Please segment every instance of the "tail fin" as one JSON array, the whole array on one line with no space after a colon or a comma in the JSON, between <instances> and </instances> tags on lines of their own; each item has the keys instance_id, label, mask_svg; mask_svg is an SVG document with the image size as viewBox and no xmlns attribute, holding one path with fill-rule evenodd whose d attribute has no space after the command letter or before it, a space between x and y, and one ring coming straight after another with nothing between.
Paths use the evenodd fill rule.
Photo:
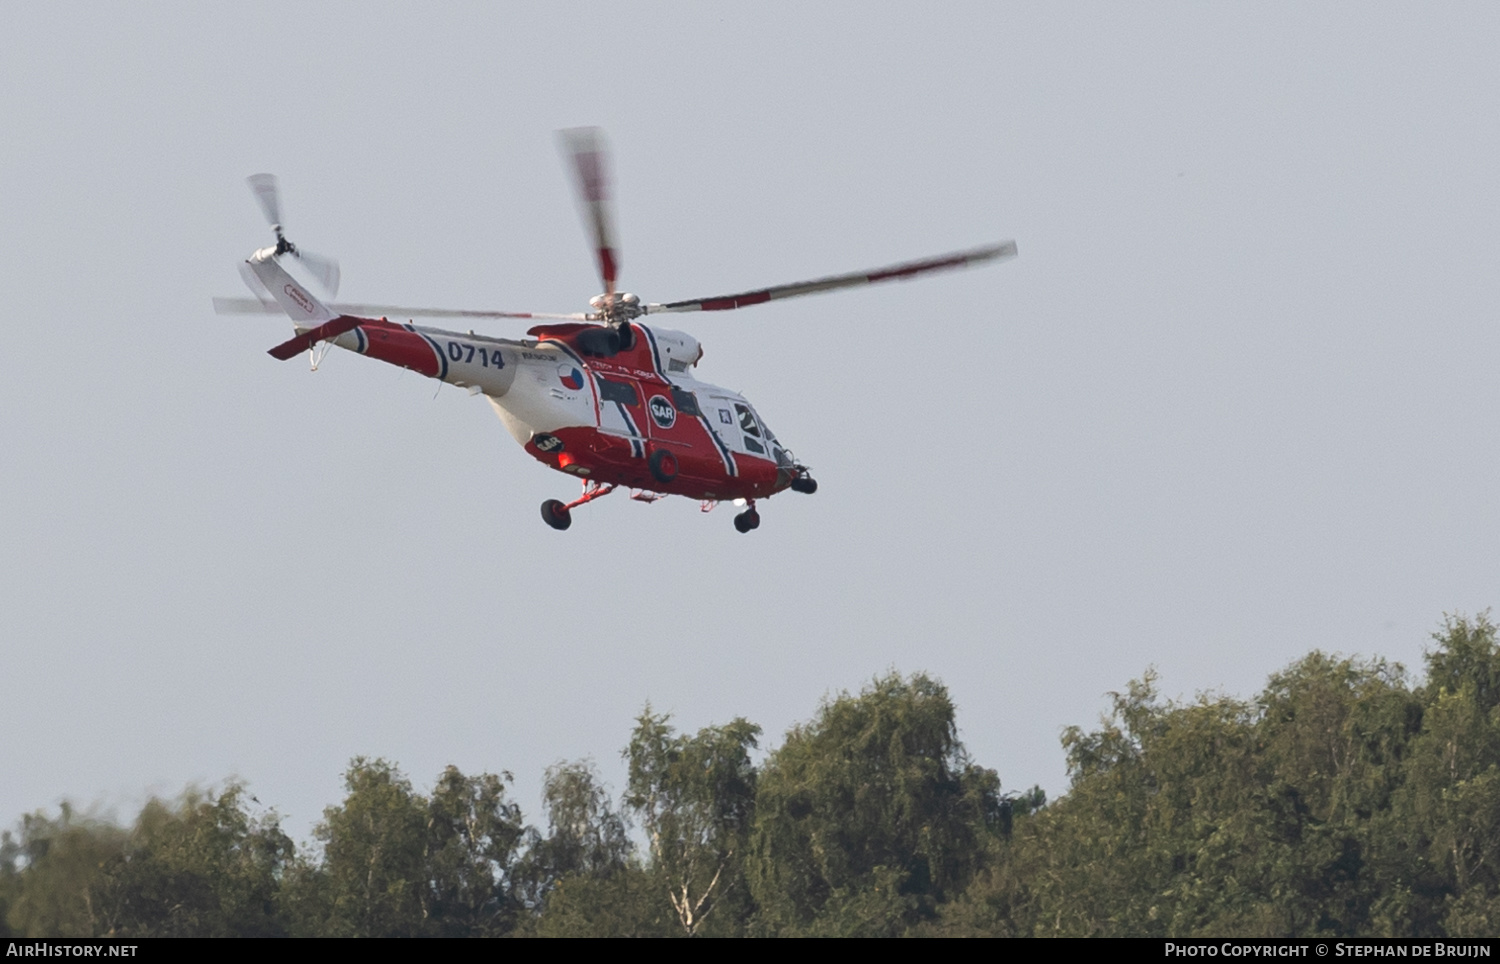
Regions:
<instances>
[{"instance_id":1,"label":"tail fin","mask_svg":"<svg viewBox=\"0 0 1500 964\"><path fill-rule=\"evenodd\" d=\"M339 317L337 312L331 310L316 298L277 263L274 248L267 248L256 251L246 263L264 288L290 318L299 330L315 327Z\"/></svg>"}]
</instances>

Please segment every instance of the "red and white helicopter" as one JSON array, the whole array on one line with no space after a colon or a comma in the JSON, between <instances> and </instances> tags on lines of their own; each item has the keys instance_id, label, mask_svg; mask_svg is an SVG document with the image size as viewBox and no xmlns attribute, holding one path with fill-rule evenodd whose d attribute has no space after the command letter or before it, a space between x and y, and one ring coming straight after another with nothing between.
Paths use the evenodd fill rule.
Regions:
<instances>
[{"instance_id":1,"label":"red and white helicopter","mask_svg":"<svg viewBox=\"0 0 1500 964\"><path fill-rule=\"evenodd\" d=\"M569 528L572 509L626 486L643 502L677 494L701 501L705 512L726 499L746 506L733 520L740 533L759 527L758 501L787 489L810 494L818 488L811 472L777 439L746 397L696 379L692 372L703 353L698 341L686 333L640 323L645 315L735 309L769 301L1011 258L1018 252L1013 241L883 268L733 294L658 304L616 289L620 260L615 246L606 150L600 130L585 127L561 132L562 142L571 162L586 224L595 246L604 292L590 299L590 312L571 314L425 309L375 305L323 303L280 265L278 258L291 254L333 294L338 284L338 263L298 249L284 236L275 177L263 173L248 180L276 234L276 245L253 252L240 271L256 299L214 299L217 311L230 314L286 312L297 334L268 352L281 361L311 351L314 369L331 345L350 350L484 395L512 436L540 463L582 479L583 493L571 502L548 500L541 505L542 519L558 530ZM513 318L549 321L528 330L528 339L508 339L394 322L388 316L438 318Z\"/></svg>"}]
</instances>

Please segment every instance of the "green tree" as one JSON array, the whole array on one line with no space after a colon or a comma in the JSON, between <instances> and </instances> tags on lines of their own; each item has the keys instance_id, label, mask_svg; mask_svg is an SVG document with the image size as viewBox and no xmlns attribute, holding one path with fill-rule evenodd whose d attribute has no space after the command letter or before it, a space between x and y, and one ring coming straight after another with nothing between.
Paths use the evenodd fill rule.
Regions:
<instances>
[{"instance_id":1,"label":"green tree","mask_svg":"<svg viewBox=\"0 0 1500 964\"><path fill-rule=\"evenodd\" d=\"M328 808L315 834L324 844L322 864L302 861L289 868L282 885L293 933L308 936L496 936L513 930L521 907L515 889L518 850L526 834L519 808L506 797L509 774L467 776L451 765L440 776L430 797L419 794L400 771L385 760L356 758L345 773L346 797L341 806Z\"/></svg>"},{"instance_id":2,"label":"green tree","mask_svg":"<svg viewBox=\"0 0 1500 964\"><path fill-rule=\"evenodd\" d=\"M604 876L576 873L560 879L550 893L544 909L526 934L542 937L571 937L658 938L681 937L682 931L675 912L664 895L660 876L648 868L634 862Z\"/></svg>"},{"instance_id":3,"label":"green tree","mask_svg":"<svg viewBox=\"0 0 1500 964\"><path fill-rule=\"evenodd\" d=\"M215 797L189 789L175 804L153 799L145 805L121 852L105 862L94 888L96 913L104 933L113 936L148 937L282 936L286 931L276 909L280 872L294 853L291 841L280 829L274 814L255 819L246 809L244 788L233 784Z\"/></svg>"},{"instance_id":4,"label":"green tree","mask_svg":"<svg viewBox=\"0 0 1500 964\"><path fill-rule=\"evenodd\" d=\"M11 905L19 893L21 886L18 862L20 855L20 847L10 831L2 831L0 835L0 940L16 936L9 922L9 914Z\"/></svg>"},{"instance_id":5,"label":"green tree","mask_svg":"<svg viewBox=\"0 0 1500 964\"><path fill-rule=\"evenodd\" d=\"M1002 873L991 871L989 905L1006 910L1010 919L987 922L990 932L1037 936L1081 936L1166 933L1169 923L1161 918L1161 895L1175 872L1186 868L1189 857L1162 834L1175 828L1177 813L1162 806L1162 776L1154 771L1159 741L1169 740L1179 748L1212 747L1211 753L1232 766L1235 742L1232 736L1247 710L1242 705L1206 702L1184 722L1195 739L1172 739L1170 710L1159 701L1151 672L1112 697L1112 710L1093 732L1070 726L1063 735L1071 784L1070 792L1020 829ZM1191 759L1181 761L1179 769L1190 774L1194 769ZM1187 787L1186 793L1167 791L1168 800L1193 795ZM1211 820L1208 807L1201 807L1195 816Z\"/></svg>"},{"instance_id":6,"label":"green tree","mask_svg":"<svg viewBox=\"0 0 1500 964\"><path fill-rule=\"evenodd\" d=\"M537 912L542 911L551 892L562 879L573 876L603 879L625 869L633 852L623 818L613 809L608 793L599 783L596 771L590 762L581 761L550 766L544 779L543 800L548 829L545 837L535 830L530 830L518 873L520 895L526 906Z\"/></svg>"},{"instance_id":7,"label":"green tree","mask_svg":"<svg viewBox=\"0 0 1500 964\"><path fill-rule=\"evenodd\" d=\"M1376 661L1341 660L1314 653L1271 678L1265 691L1252 703L1210 694L1184 705L1159 700L1151 673L1114 696L1113 710L1093 732L1071 727L1064 736L1072 785L1067 795L1021 825L985 895L968 897L970 931L1069 936L1268 936L1406 933L1413 919L1399 911L1403 858L1393 845L1390 818L1423 714L1399 667Z\"/></svg>"},{"instance_id":8,"label":"green tree","mask_svg":"<svg viewBox=\"0 0 1500 964\"><path fill-rule=\"evenodd\" d=\"M1271 679L1259 702L1261 716L1256 732L1263 745L1261 778L1271 828L1287 849L1262 874L1262 889L1274 888L1282 931L1299 936L1409 933L1409 925L1381 911L1380 901L1398 885L1400 856L1389 853L1389 811L1407 772L1407 757L1422 724L1422 705L1400 666L1380 660L1339 660L1314 652Z\"/></svg>"},{"instance_id":9,"label":"green tree","mask_svg":"<svg viewBox=\"0 0 1500 964\"><path fill-rule=\"evenodd\" d=\"M824 704L814 721L791 732L762 768L749 872L759 911L758 930L763 933L892 936L931 916L939 904L962 891L982 861L985 844L998 828L1001 813L996 774L972 764L957 737L953 705L944 687L922 674L906 680L895 674L876 680L856 698L846 693Z\"/></svg>"},{"instance_id":10,"label":"green tree","mask_svg":"<svg viewBox=\"0 0 1500 964\"><path fill-rule=\"evenodd\" d=\"M39 812L23 816L18 836L8 846L10 867L15 868L7 924L18 937L89 937L103 932L96 907L96 889L105 865L124 851L126 833L114 825L78 814L64 801L55 820Z\"/></svg>"},{"instance_id":11,"label":"green tree","mask_svg":"<svg viewBox=\"0 0 1500 964\"><path fill-rule=\"evenodd\" d=\"M548 829L546 838L532 830L522 872L527 882L528 904L536 915L526 933L548 937L669 937L682 933L656 873L636 860L624 818L614 807L593 766L585 761L549 767L543 793Z\"/></svg>"},{"instance_id":12,"label":"green tree","mask_svg":"<svg viewBox=\"0 0 1500 964\"><path fill-rule=\"evenodd\" d=\"M1411 751L1405 784L1396 796L1390 823L1390 847L1401 860L1399 886L1386 900L1388 916L1410 919L1413 932L1488 937L1500 931L1500 647L1487 613L1476 618L1448 617L1442 632L1433 635L1436 646L1426 654L1427 673L1422 730Z\"/></svg>"},{"instance_id":13,"label":"green tree","mask_svg":"<svg viewBox=\"0 0 1500 964\"><path fill-rule=\"evenodd\" d=\"M626 756L629 764L629 783L625 803L638 816L649 843L653 871L659 877L685 936L700 934L706 919L723 897L739 887L744 853L755 810L756 772L749 755L756 747L761 728L739 717L725 726L704 728L694 736L676 734L665 715L654 715L648 707L638 719Z\"/></svg>"},{"instance_id":14,"label":"green tree","mask_svg":"<svg viewBox=\"0 0 1500 964\"><path fill-rule=\"evenodd\" d=\"M326 907L327 916L319 928L322 936L357 937L422 936L426 931L423 905L428 813L427 801L415 793L408 779L389 762L356 757L345 774L346 797L342 805L325 809L325 819L314 832L324 845L323 865L317 878L302 881L304 888L321 892L308 895Z\"/></svg>"},{"instance_id":15,"label":"green tree","mask_svg":"<svg viewBox=\"0 0 1500 964\"><path fill-rule=\"evenodd\" d=\"M512 886L518 848L525 834L519 807L506 799L505 785L512 779L509 774L466 777L456 767L448 766L440 778L427 804L426 838L423 856L425 872L421 896L423 916L428 920L428 932L444 936L497 936L514 929L520 905Z\"/></svg>"},{"instance_id":16,"label":"green tree","mask_svg":"<svg viewBox=\"0 0 1500 964\"><path fill-rule=\"evenodd\" d=\"M1500 705L1500 648L1496 641L1497 632L1486 611L1473 619L1457 616L1446 617L1443 631L1432 636L1437 646L1426 653L1427 676L1426 685L1430 695L1443 692L1454 693L1467 692L1479 708L1486 712Z\"/></svg>"}]
</instances>

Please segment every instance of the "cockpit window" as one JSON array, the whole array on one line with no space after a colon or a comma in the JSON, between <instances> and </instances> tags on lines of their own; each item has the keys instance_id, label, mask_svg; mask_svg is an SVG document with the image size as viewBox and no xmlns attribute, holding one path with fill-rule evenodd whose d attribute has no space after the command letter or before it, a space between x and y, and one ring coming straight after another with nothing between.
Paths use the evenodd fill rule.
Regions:
<instances>
[{"instance_id":1,"label":"cockpit window","mask_svg":"<svg viewBox=\"0 0 1500 964\"><path fill-rule=\"evenodd\" d=\"M761 433L754 416L747 406L736 403L734 407L737 413L741 430L747 435L759 438Z\"/></svg>"}]
</instances>

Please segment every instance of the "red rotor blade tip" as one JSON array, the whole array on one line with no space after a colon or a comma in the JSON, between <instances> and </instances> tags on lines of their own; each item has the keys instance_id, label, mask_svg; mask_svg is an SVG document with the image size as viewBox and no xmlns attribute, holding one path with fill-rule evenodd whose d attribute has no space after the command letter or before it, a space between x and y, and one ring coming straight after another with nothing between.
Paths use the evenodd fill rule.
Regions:
<instances>
[{"instance_id":1,"label":"red rotor blade tip","mask_svg":"<svg viewBox=\"0 0 1500 964\"><path fill-rule=\"evenodd\" d=\"M561 132L561 138L573 169L575 187L586 228L592 236L593 246L597 253L600 275L608 293L613 294L619 271L620 260L614 236L611 200L608 151L601 131L596 128L575 128Z\"/></svg>"}]
</instances>

